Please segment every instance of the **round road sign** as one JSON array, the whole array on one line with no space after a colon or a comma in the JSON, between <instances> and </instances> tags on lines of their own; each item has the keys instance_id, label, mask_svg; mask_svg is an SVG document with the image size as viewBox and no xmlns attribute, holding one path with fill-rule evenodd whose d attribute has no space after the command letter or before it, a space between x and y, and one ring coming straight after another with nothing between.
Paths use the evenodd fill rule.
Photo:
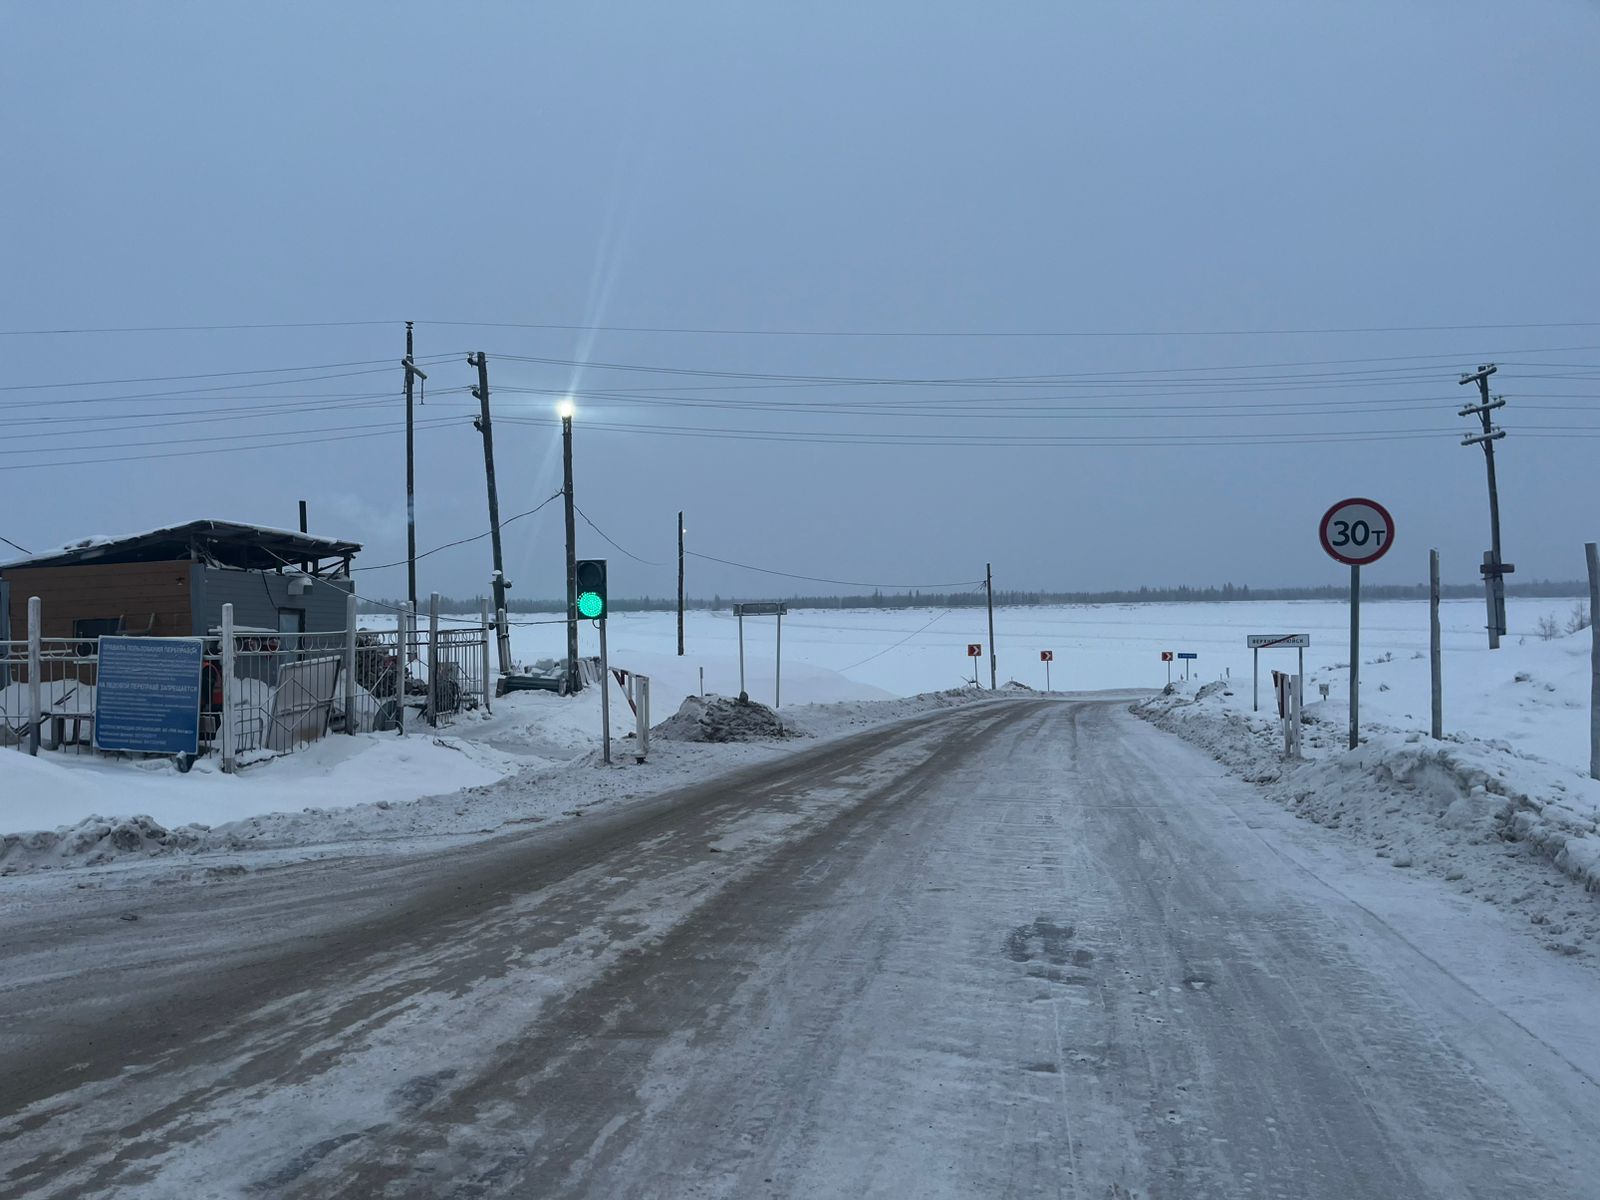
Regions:
<instances>
[{"instance_id":1,"label":"round road sign","mask_svg":"<svg viewBox=\"0 0 1600 1200\"><path fill-rule=\"evenodd\" d=\"M1375 562L1388 552L1394 540L1394 522L1387 510L1375 501L1362 498L1352 498L1338 502L1327 511L1321 521L1320 534L1322 546L1331 557L1347 565L1358 566Z\"/></svg>"}]
</instances>

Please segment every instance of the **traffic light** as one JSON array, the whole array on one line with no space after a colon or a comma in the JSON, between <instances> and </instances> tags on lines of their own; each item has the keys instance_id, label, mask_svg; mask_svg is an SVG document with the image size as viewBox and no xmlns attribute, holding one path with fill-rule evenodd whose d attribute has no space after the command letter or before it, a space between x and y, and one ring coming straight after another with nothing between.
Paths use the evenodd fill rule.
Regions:
<instances>
[{"instance_id":1,"label":"traffic light","mask_svg":"<svg viewBox=\"0 0 1600 1200\"><path fill-rule=\"evenodd\" d=\"M604 619L607 614L607 560L578 560L575 565L576 605L578 613L587 619Z\"/></svg>"}]
</instances>

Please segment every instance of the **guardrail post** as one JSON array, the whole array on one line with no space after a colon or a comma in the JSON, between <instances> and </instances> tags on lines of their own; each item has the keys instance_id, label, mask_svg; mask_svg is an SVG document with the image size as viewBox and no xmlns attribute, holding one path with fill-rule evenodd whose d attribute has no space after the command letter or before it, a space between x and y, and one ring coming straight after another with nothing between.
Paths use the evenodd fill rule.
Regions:
<instances>
[{"instance_id":1,"label":"guardrail post","mask_svg":"<svg viewBox=\"0 0 1600 1200\"><path fill-rule=\"evenodd\" d=\"M439 608L440 594L436 592L430 594L429 611L430 620L429 637L428 663L427 719L430 725L438 726L437 693L439 621Z\"/></svg>"},{"instance_id":2,"label":"guardrail post","mask_svg":"<svg viewBox=\"0 0 1600 1200\"><path fill-rule=\"evenodd\" d=\"M353 736L357 731L358 721L356 711L356 639L358 619L357 609L358 603L353 590L346 598L346 622L343 669L344 673L344 693L345 733Z\"/></svg>"},{"instance_id":3,"label":"guardrail post","mask_svg":"<svg viewBox=\"0 0 1600 1200\"><path fill-rule=\"evenodd\" d=\"M28 706L28 754L36 756L39 748L42 718L41 683L41 601L39 597L30 597L27 604Z\"/></svg>"},{"instance_id":4,"label":"guardrail post","mask_svg":"<svg viewBox=\"0 0 1600 1200\"><path fill-rule=\"evenodd\" d=\"M221 673L222 695L219 717L220 734L222 747L222 770L227 774L236 770L236 727L233 701L235 660L234 610L231 602L222 606L221 633Z\"/></svg>"},{"instance_id":5,"label":"guardrail post","mask_svg":"<svg viewBox=\"0 0 1600 1200\"><path fill-rule=\"evenodd\" d=\"M489 642L490 628L488 599L480 599L480 617L482 634L481 667L482 665L481 682L482 701L486 712L492 712L491 701L491 683Z\"/></svg>"}]
</instances>

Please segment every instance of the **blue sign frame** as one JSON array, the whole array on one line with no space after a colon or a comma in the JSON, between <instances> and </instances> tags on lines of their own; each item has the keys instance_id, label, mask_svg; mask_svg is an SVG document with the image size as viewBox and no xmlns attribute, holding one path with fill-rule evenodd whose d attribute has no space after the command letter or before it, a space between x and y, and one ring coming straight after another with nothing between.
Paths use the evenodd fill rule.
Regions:
<instances>
[{"instance_id":1,"label":"blue sign frame","mask_svg":"<svg viewBox=\"0 0 1600 1200\"><path fill-rule=\"evenodd\" d=\"M1198 654L1194 652L1180 652L1175 656L1180 660L1197 660Z\"/></svg>"},{"instance_id":2,"label":"blue sign frame","mask_svg":"<svg viewBox=\"0 0 1600 1200\"><path fill-rule=\"evenodd\" d=\"M198 754L204 647L203 639L106 636L99 638L94 729L94 744L99 750L184 755Z\"/></svg>"}]
</instances>

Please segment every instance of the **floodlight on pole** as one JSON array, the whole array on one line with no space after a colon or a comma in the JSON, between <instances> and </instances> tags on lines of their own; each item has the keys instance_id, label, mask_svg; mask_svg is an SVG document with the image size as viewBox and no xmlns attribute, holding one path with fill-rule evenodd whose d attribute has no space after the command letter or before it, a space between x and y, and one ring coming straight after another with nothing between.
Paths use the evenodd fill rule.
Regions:
<instances>
[{"instance_id":1,"label":"floodlight on pole","mask_svg":"<svg viewBox=\"0 0 1600 1200\"><path fill-rule=\"evenodd\" d=\"M569 397L561 400L558 406L558 415L564 420L571 420L575 413L575 406L572 399Z\"/></svg>"}]
</instances>

